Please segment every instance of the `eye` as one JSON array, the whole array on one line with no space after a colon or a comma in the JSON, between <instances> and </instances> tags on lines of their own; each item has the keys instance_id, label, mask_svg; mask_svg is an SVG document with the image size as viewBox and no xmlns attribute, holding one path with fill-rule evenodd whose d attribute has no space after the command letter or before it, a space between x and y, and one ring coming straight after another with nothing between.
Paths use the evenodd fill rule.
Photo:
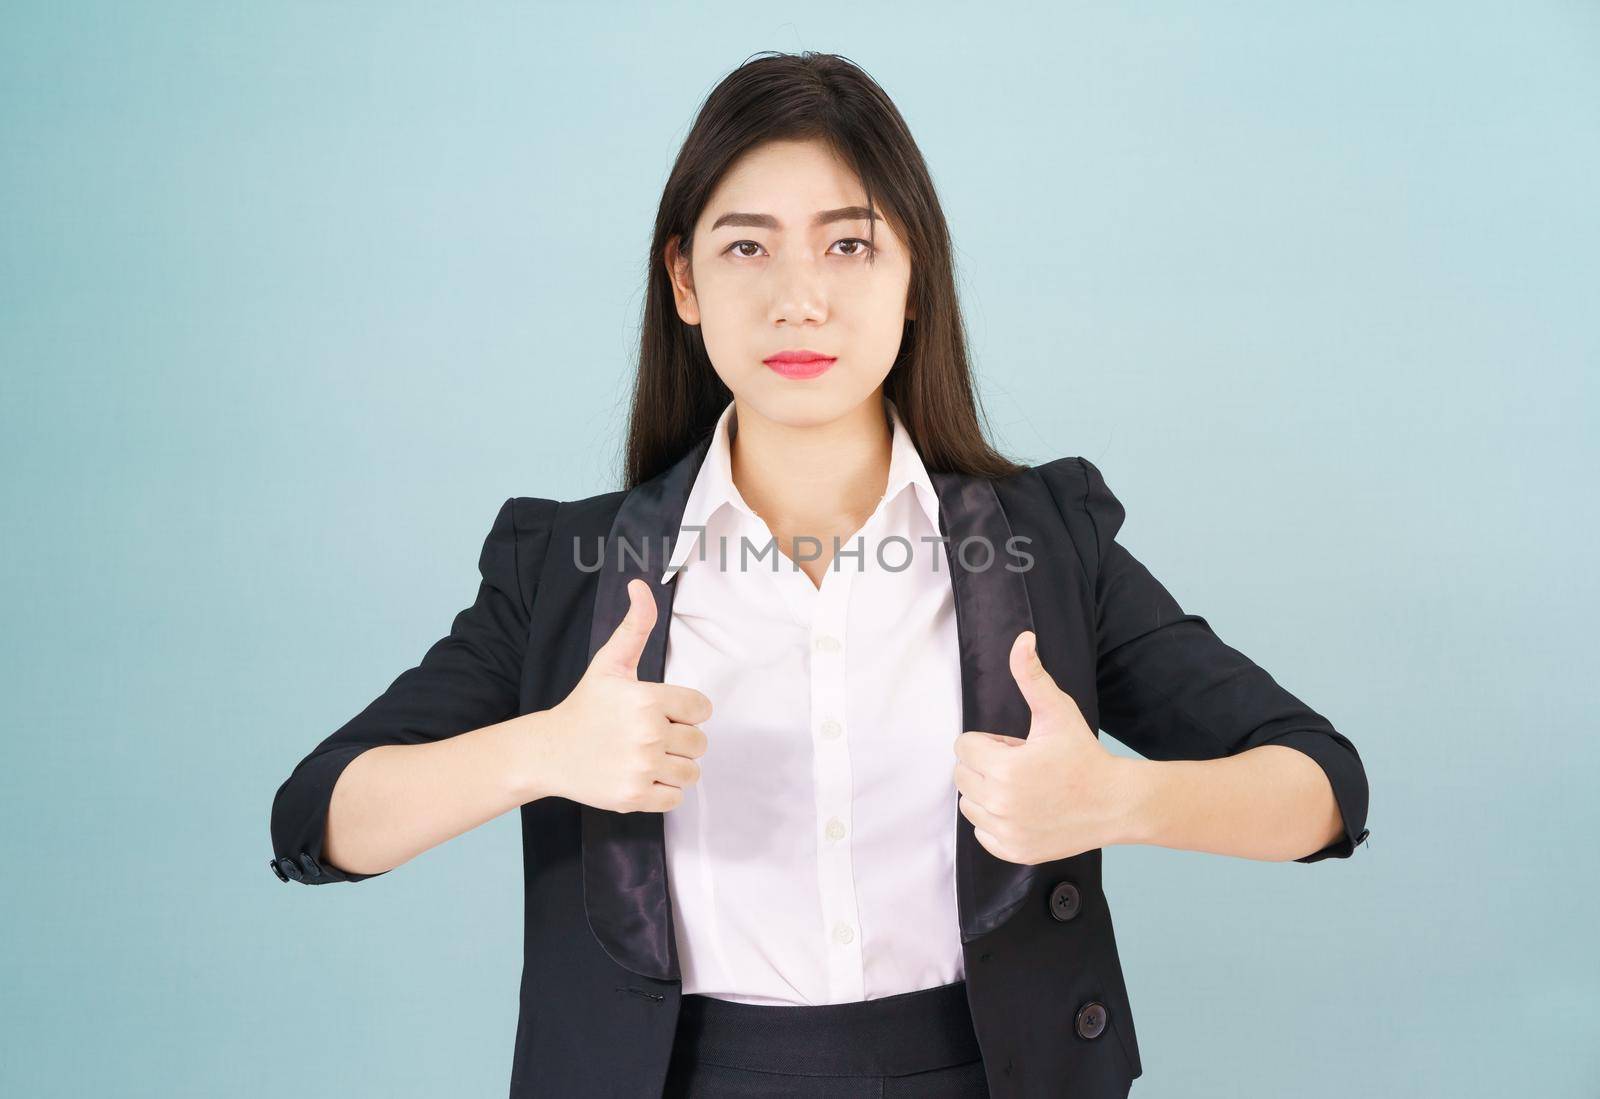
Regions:
<instances>
[{"instance_id":1,"label":"eye","mask_svg":"<svg viewBox=\"0 0 1600 1099\"><path fill-rule=\"evenodd\" d=\"M834 247L841 244L853 246L853 251L838 253L848 258L860 257L872 251L873 247L869 241L859 238L843 238L834 242ZM756 249L761 249L761 245L757 242L749 240L740 240L732 243L724 249L724 253L731 253L742 258L755 258L756 254L745 250L746 246Z\"/></svg>"}]
</instances>

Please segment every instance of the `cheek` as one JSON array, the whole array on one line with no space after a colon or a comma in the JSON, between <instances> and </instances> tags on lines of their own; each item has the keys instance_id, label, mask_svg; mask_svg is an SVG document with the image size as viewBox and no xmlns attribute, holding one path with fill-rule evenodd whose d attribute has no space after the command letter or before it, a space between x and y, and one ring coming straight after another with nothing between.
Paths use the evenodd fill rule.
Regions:
<instances>
[{"instance_id":1,"label":"cheek","mask_svg":"<svg viewBox=\"0 0 1600 1099\"><path fill-rule=\"evenodd\" d=\"M697 286L701 338L713 367L725 385L737 392L766 369L760 360L760 308L747 289L726 281L711 279Z\"/></svg>"},{"instance_id":2,"label":"cheek","mask_svg":"<svg viewBox=\"0 0 1600 1099\"><path fill-rule=\"evenodd\" d=\"M880 261L880 268L871 272L864 272L854 289L853 297L865 309L869 309L873 315L885 319L885 323L903 318L909 290L909 271L902 265Z\"/></svg>"},{"instance_id":3,"label":"cheek","mask_svg":"<svg viewBox=\"0 0 1600 1099\"><path fill-rule=\"evenodd\" d=\"M891 360L898 350L904 333L905 311L905 290L900 287L877 285L862 293L843 298L840 304L843 317L848 317L848 325L855 340L865 349L870 349L875 357Z\"/></svg>"},{"instance_id":4,"label":"cheek","mask_svg":"<svg viewBox=\"0 0 1600 1099\"><path fill-rule=\"evenodd\" d=\"M705 335L708 341L717 333L725 334L734 328L747 326L751 299L750 288L740 284L740 280L721 277L715 270L697 279L695 289L696 302Z\"/></svg>"},{"instance_id":5,"label":"cheek","mask_svg":"<svg viewBox=\"0 0 1600 1099\"><path fill-rule=\"evenodd\" d=\"M759 333L759 327L766 314L766 306L752 280L711 276L697 284L696 298L699 309L703 337L709 346L714 342L749 341L754 333Z\"/></svg>"}]
</instances>

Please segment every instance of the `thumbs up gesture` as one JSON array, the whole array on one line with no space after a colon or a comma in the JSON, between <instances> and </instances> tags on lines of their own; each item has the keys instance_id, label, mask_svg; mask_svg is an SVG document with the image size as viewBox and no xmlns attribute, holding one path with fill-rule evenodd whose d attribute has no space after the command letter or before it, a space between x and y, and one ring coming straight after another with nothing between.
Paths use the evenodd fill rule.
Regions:
<instances>
[{"instance_id":1,"label":"thumbs up gesture","mask_svg":"<svg viewBox=\"0 0 1600 1099\"><path fill-rule=\"evenodd\" d=\"M551 710L542 743L544 787L549 793L600 808L621 812L670 810L681 804L684 790L700 779L698 759L707 749L707 736L697 725L711 718L711 700L695 688L638 680L637 665L657 618L656 603L647 583L636 579L628 583L629 610L605 643L595 653L582 678L567 697Z\"/></svg>"},{"instance_id":2,"label":"thumbs up gesture","mask_svg":"<svg viewBox=\"0 0 1600 1099\"><path fill-rule=\"evenodd\" d=\"M957 760L954 770L960 812L973 824L976 838L987 851L1005 861L1030 865L1064 858L1120 841L1131 792L1130 769L1136 761L1114 755L1102 745L1071 696L1060 689L1038 658L1033 631L1022 631L1013 642L1009 668L1032 714L1027 739L980 731L962 732L954 742Z\"/></svg>"}]
</instances>

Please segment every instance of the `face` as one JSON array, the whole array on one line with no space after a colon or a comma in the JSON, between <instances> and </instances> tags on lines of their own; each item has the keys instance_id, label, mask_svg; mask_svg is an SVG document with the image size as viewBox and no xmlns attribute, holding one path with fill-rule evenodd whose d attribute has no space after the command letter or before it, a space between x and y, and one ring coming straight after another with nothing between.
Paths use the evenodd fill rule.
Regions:
<instances>
[{"instance_id":1,"label":"face","mask_svg":"<svg viewBox=\"0 0 1600 1099\"><path fill-rule=\"evenodd\" d=\"M675 236L665 255L679 315L686 324L698 325L714 369L740 405L767 418L796 427L827 422L860 405L880 388L898 353L909 308L910 256L881 210L876 223L876 253L871 258L865 192L855 173L822 142L780 141L753 148L730 167L705 206L693 233L692 255L681 256ZM800 350L835 358L830 367L813 377L784 374L766 361L777 353Z\"/></svg>"}]
</instances>

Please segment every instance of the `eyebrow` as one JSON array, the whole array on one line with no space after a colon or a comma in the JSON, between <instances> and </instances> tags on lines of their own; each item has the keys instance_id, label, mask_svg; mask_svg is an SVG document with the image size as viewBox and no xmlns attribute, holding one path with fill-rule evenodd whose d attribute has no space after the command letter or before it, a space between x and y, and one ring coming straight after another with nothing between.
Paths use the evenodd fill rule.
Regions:
<instances>
[{"instance_id":1,"label":"eyebrow","mask_svg":"<svg viewBox=\"0 0 1600 1099\"><path fill-rule=\"evenodd\" d=\"M778 219L770 214L731 212L720 215L710 228L715 230L725 225L774 229L782 228ZM866 206L848 206L836 209L821 211L812 220L813 227L840 221L879 220L878 215Z\"/></svg>"}]
</instances>

